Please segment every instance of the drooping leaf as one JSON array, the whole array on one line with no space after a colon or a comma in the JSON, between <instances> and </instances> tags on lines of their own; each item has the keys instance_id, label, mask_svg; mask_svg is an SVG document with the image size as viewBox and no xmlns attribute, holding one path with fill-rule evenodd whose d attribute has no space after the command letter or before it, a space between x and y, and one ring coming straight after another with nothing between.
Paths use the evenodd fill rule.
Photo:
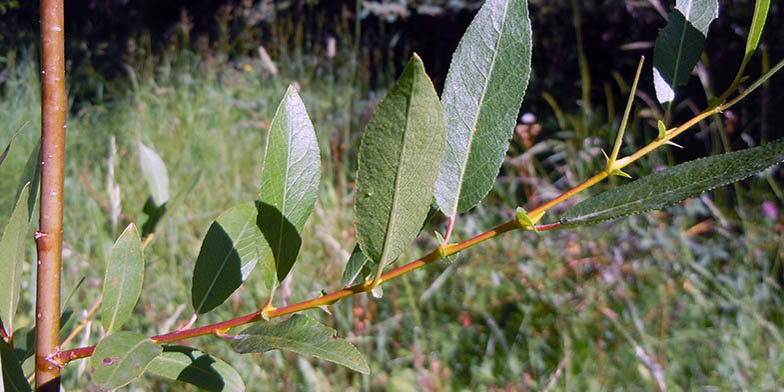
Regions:
<instances>
[{"instance_id":1,"label":"drooping leaf","mask_svg":"<svg viewBox=\"0 0 784 392\"><path fill-rule=\"evenodd\" d=\"M770 166L784 161L784 139L780 139L775 142L748 149L695 160L674 166L590 198L569 209L561 219L561 223L568 226L588 225L611 219L667 207L705 191L743 179Z\"/></svg>"},{"instance_id":2,"label":"drooping leaf","mask_svg":"<svg viewBox=\"0 0 784 392\"><path fill-rule=\"evenodd\" d=\"M344 270L343 277L343 286L349 286L360 283L365 278L371 274L378 266L363 253L358 243L354 248Z\"/></svg>"},{"instance_id":3,"label":"drooping leaf","mask_svg":"<svg viewBox=\"0 0 784 392\"><path fill-rule=\"evenodd\" d=\"M447 135L447 144L436 185L435 197L441 210L449 217L471 209L483 199L492 187L507 150L529 79L531 67L532 36L526 0L487 0L468 28L454 54L444 87L442 100L446 117Z\"/></svg>"},{"instance_id":4,"label":"drooping leaf","mask_svg":"<svg viewBox=\"0 0 784 392\"><path fill-rule=\"evenodd\" d=\"M208 312L223 303L247 278L261 258L261 255L270 251L257 225L257 209L253 202L248 202L233 207L221 214L211 225L202 243L201 249L195 265L192 282L192 304L196 313L200 314ZM274 267L271 263L263 268L267 272L265 281L274 280ZM268 282L268 288L273 287Z\"/></svg>"},{"instance_id":5,"label":"drooping leaf","mask_svg":"<svg viewBox=\"0 0 784 392\"><path fill-rule=\"evenodd\" d=\"M302 231L305 223L312 211L317 198L321 164L319 148L314 129L301 98L293 86L289 87L279 106L271 123L266 145L259 197L257 224L270 246L274 259L278 281L283 281L293 266L300 248Z\"/></svg>"},{"instance_id":6,"label":"drooping leaf","mask_svg":"<svg viewBox=\"0 0 784 392\"><path fill-rule=\"evenodd\" d=\"M162 347L143 335L133 332L121 331L107 336L99 342L90 360L90 371L94 383L103 389L114 389L119 388L129 383L142 374L156 357L162 353Z\"/></svg>"},{"instance_id":7,"label":"drooping leaf","mask_svg":"<svg viewBox=\"0 0 784 392\"><path fill-rule=\"evenodd\" d=\"M102 291L103 299L100 310L101 323L108 335L120 329L130 317L141 293L144 275L144 266L143 253L141 241L135 225L131 223L118 238L111 250L105 273L105 277Z\"/></svg>"},{"instance_id":8,"label":"drooping leaf","mask_svg":"<svg viewBox=\"0 0 784 392\"><path fill-rule=\"evenodd\" d=\"M152 196L155 202L158 206L162 205L168 201L170 196L169 189L169 179L167 169L165 164L159 155L153 150L146 146L142 142L138 142L140 162L142 173L148 184Z\"/></svg>"},{"instance_id":9,"label":"drooping leaf","mask_svg":"<svg viewBox=\"0 0 784 392\"><path fill-rule=\"evenodd\" d=\"M0 338L0 390L12 392L23 392L32 390L25 376L20 363L13 350L4 339Z\"/></svg>"},{"instance_id":10,"label":"drooping leaf","mask_svg":"<svg viewBox=\"0 0 784 392\"><path fill-rule=\"evenodd\" d=\"M195 349L183 346L163 346L163 353L153 360L147 370L148 372L167 379L185 382L207 391L216 392L241 392L246 390L245 385L237 371L228 364L222 360Z\"/></svg>"},{"instance_id":11,"label":"drooping leaf","mask_svg":"<svg viewBox=\"0 0 784 392\"><path fill-rule=\"evenodd\" d=\"M360 147L357 179L356 183L355 226L360 246L364 254L379 264L379 272L402 253L413 241L419 232L431 204L435 182L441 162L445 143L445 127L443 109L420 58L415 54L406 66L401 76L373 113L364 133Z\"/></svg>"},{"instance_id":12,"label":"drooping leaf","mask_svg":"<svg viewBox=\"0 0 784 392\"><path fill-rule=\"evenodd\" d=\"M288 320L279 323L263 322L246 329L236 336L231 343L234 350L240 353L263 352L277 349L294 352L301 355L309 355L345 366L351 369L365 374L369 374L369 368L365 359L357 349L347 341L336 337L336 331L304 315L296 314Z\"/></svg>"},{"instance_id":13,"label":"drooping leaf","mask_svg":"<svg viewBox=\"0 0 784 392\"><path fill-rule=\"evenodd\" d=\"M29 228L27 202L31 184L27 183L23 188L14 208L9 221L5 227L0 243L0 320L2 320L7 331L13 331L14 325L14 318L19 300L24 251L27 241Z\"/></svg>"},{"instance_id":14,"label":"drooping leaf","mask_svg":"<svg viewBox=\"0 0 784 392\"><path fill-rule=\"evenodd\" d=\"M675 8L669 15L669 21L665 28L661 30L655 42L654 57L654 84L657 97L660 103L664 103L674 100L676 87L685 85L703 50L710 23L718 17L718 0L677 0Z\"/></svg>"}]
</instances>

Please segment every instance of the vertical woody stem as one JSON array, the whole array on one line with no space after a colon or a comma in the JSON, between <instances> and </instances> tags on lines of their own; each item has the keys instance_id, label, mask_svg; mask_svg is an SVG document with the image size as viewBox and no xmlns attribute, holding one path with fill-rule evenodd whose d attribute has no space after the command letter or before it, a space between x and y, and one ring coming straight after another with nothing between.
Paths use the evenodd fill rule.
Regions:
<instances>
[{"instance_id":1,"label":"vertical woody stem","mask_svg":"<svg viewBox=\"0 0 784 392\"><path fill-rule=\"evenodd\" d=\"M36 235L38 258L36 312L36 388L40 391L59 391L60 377L60 368L48 359L58 351L60 321L60 277L62 248L63 212L64 164L67 100L65 85L64 22L64 0L40 0L41 22L42 152L40 227Z\"/></svg>"}]
</instances>

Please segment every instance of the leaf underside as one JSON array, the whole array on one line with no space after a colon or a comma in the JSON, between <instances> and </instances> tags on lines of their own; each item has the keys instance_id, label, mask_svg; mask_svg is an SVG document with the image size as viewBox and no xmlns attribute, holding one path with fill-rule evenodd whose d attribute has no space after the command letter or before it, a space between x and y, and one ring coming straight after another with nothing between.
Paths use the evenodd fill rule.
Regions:
<instances>
[{"instance_id":1,"label":"leaf underside","mask_svg":"<svg viewBox=\"0 0 784 392\"><path fill-rule=\"evenodd\" d=\"M277 323L263 322L246 329L236 336L231 343L234 350L240 353L263 352L277 349L294 352L301 355L308 355L333 362L364 374L369 374L370 370L364 357L352 344L345 340L336 337L336 331L304 315L297 314L285 321Z\"/></svg>"},{"instance_id":2,"label":"leaf underside","mask_svg":"<svg viewBox=\"0 0 784 392\"><path fill-rule=\"evenodd\" d=\"M220 359L195 349L183 346L163 346L163 353L155 358L147 368L147 372L172 380L186 382L206 391L215 392L241 392L247 390L240 375L227 363Z\"/></svg>"},{"instance_id":3,"label":"leaf underside","mask_svg":"<svg viewBox=\"0 0 784 392\"><path fill-rule=\"evenodd\" d=\"M144 265L142 244L136 227L132 222L119 237L112 248L106 268L105 276L102 293L103 299L100 310L101 322L108 335L120 329L130 318L141 293L144 275Z\"/></svg>"},{"instance_id":4,"label":"leaf underside","mask_svg":"<svg viewBox=\"0 0 784 392\"><path fill-rule=\"evenodd\" d=\"M355 202L355 226L360 246L364 254L379 264L381 269L397 258L415 239L431 205L436 177L439 169L445 142L445 128L443 110L430 80L419 57L415 54L408 63L399 79L375 110L365 130L360 147Z\"/></svg>"},{"instance_id":5,"label":"leaf underside","mask_svg":"<svg viewBox=\"0 0 784 392\"><path fill-rule=\"evenodd\" d=\"M138 143L140 158L140 163L143 175L147 182L151 193L156 205L160 206L167 202L170 196L169 191L169 181L167 169L165 164L159 155L153 150L140 142Z\"/></svg>"},{"instance_id":6,"label":"leaf underside","mask_svg":"<svg viewBox=\"0 0 784 392\"><path fill-rule=\"evenodd\" d=\"M271 123L266 145L259 196L257 224L269 245L271 253L261 254L266 258L273 258L278 281L283 281L295 263L300 247L303 228L314 207L317 198L321 167L319 146L314 129L303 102L293 85L289 87L279 106ZM274 282L267 282L270 287Z\"/></svg>"},{"instance_id":7,"label":"leaf underside","mask_svg":"<svg viewBox=\"0 0 784 392\"><path fill-rule=\"evenodd\" d=\"M695 160L680 164L587 199L568 210L561 219L561 223L566 226L576 226L589 225L616 218L664 208L675 204L706 191L746 178L757 172L784 161L784 138L762 146Z\"/></svg>"},{"instance_id":8,"label":"leaf underside","mask_svg":"<svg viewBox=\"0 0 784 392\"><path fill-rule=\"evenodd\" d=\"M258 262L263 251L269 253L269 249L257 225L257 210L253 202L248 202L233 207L221 214L211 225L202 243L201 249L196 261L192 281L192 304L196 313L201 314L208 312L220 305L245 281ZM274 266L268 266L267 271L274 271Z\"/></svg>"},{"instance_id":9,"label":"leaf underside","mask_svg":"<svg viewBox=\"0 0 784 392\"><path fill-rule=\"evenodd\" d=\"M133 332L121 331L106 337L99 342L90 360L90 371L94 383L103 389L114 389L119 388L129 383L142 374L147 368L152 360L162 353L162 347L143 335Z\"/></svg>"},{"instance_id":10,"label":"leaf underside","mask_svg":"<svg viewBox=\"0 0 784 392\"><path fill-rule=\"evenodd\" d=\"M655 42L654 55L654 85L659 102L664 103L674 100L676 88L686 84L703 50L710 23L718 17L718 0L677 0L675 9L669 14L669 21L665 28L661 30Z\"/></svg>"},{"instance_id":11,"label":"leaf underside","mask_svg":"<svg viewBox=\"0 0 784 392\"><path fill-rule=\"evenodd\" d=\"M446 79L442 100L445 112L447 132L447 144L435 189L435 195L439 208L449 217L477 206L493 186L513 132L529 79L531 67L532 35L526 0L488 0L481 8L464 35L455 53Z\"/></svg>"}]
</instances>

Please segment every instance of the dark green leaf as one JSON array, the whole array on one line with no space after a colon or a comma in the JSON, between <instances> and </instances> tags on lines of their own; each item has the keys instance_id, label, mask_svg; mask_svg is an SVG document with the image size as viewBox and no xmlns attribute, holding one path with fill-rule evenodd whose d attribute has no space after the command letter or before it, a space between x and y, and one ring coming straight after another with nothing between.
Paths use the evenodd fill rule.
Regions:
<instances>
[{"instance_id":1,"label":"dark green leaf","mask_svg":"<svg viewBox=\"0 0 784 392\"><path fill-rule=\"evenodd\" d=\"M156 229L164 219L165 216L174 208L181 203L184 198L194 189L200 178L202 172L198 171L186 181L186 186L179 190L177 194L167 202L160 205L156 204L152 196L148 198L143 207L143 213L147 216L142 226L142 231L141 238L145 238L156 231Z\"/></svg>"},{"instance_id":2,"label":"dark green leaf","mask_svg":"<svg viewBox=\"0 0 784 392\"><path fill-rule=\"evenodd\" d=\"M369 374L369 368L367 362L359 351L347 341L336 337L336 331L304 315L296 314L288 320L278 323L262 322L245 330L234 338L231 344L235 351L240 353L263 352L277 349L294 352L301 355L309 355L336 363L362 373Z\"/></svg>"},{"instance_id":3,"label":"dark green leaf","mask_svg":"<svg viewBox=\"0 0 784 392\"><path fill-rule=\"evenodd\" d=\"M5 227L0 243L0 320L2 320L7 331L13 331L14 325L14 319L20 295L21 276L23 265L24 250L26 246L25 240L28 236L29 228L27 202L31 185L27 183L23 188L14 208L9 221Z\"/></svg>"},{"instance_id":4,"label":"dark green leaf","mask_svg":"<svg viewBox=\"0 0 784 392\"><path fill-rule=\"evenodd\" d=\"M90 360L90 371L94 383L103 389L114 389L119 388L129 383L142 374L153 360L162 353L162 347L143 335L132 332L123 331L115 333L106 337L99 342Z\"/></svg>"},{"instance_id":5,"label":"dark green leaf","mask_svg":"<svg viewBox=\"0 0 784 392\"><path fill-rule=\"evenodd\" d=\"M138 145L140 157L140 163L143 175L147 181L150 191L155 202L158 206L162 205L169 200L169 179L167 169L165 164L161 158L156 152L139 142Z\"/></svg>"},{"instance_id":6,"label":"dark green leaf","mask_svg":"<svg viewBox=\"0 0 784 392\"><path fill-rule=\"evenodd\" d=\"M448 216L467 211L479 203L492 187L507 150L529 79L531 66L532 36L526 0L488 0L484 4L467 30L454 54L444 87L442 98L446 117L447 135L447 144L435 189L435 196L441 210Z\"/></svg>"},{"instance_id":7,"label":"dark green leaf","mask_svg":"<svg viewBox=\"0 0 784 392\"><path fill-rule=\"evenodd\" d=\"M363 253L379 264L379 272L409 247L419 232L431 204L434 187L445 144L445 127L443 110L430 80L419 57L415 54L405 68L399 79L373 113L362 138L359 154L359 165L356 183L355 226L359 242Z\"/></svg>"},{"instance_id":8,"label":"dark green leaf","mask_svg":"<svg viewBox=\"0 0 784 392\"><path fill-rule=\"evenodd\" d=\"M28 222L32 219L38 193L40 181L41 165L41 151L40 153L41 144L39 139L36 143L28 158L21 176L18 182L17 196L17 201L25 185L29 182L30 186L29 192L26 201L28 205Z\"/></svg>"},{"instance_id":9,"label":"dark green leaf","mask_svg":"<svg viewBox=\"0 0 784 392\"><path fill-rule=\"evenodd\" d=\"M654 83L658 100L662 103L673 101L675 94L675 88L685 85L703 50L710 23L718 17L718 0L677 0L675 10L670 13L668 25L659 34L656 40L654 52Z\"/></svg>"},{"instance_id":10,"label":"dark green leaf","mask_svg":"<svg viewBox=\"0 0 784 392\"><path fill-rule=\"evenodd\" d=\"M363 254L359 245L360 244L356 244L347 263L343 275L343 286L349 286L360 283L376 269L377 265Z\"/></svg>"},{"instance_id":11,"label":"dark green leaf","mask_svg":"<svg viewBox=\"0 0 784 392\"><path fill-rule=\"evenodd\" d=\"M253 202L248 202L233 207L222 214L212 223L202 243L201 249L195 265L192 284L192 304L196 313L202 314L208 312L221 304L245 281L260 259L261 254L270 252L257 225L257 210ZM274 280L274 266L270 265L265 269Z\"/></svg>"},{"instance_id":12,"label":"dark green leaf","mask_svg":"<svg viewBox=\"0 0 784 392\"><path fill-rule=\"evenodd\" d=\"M683 163L590 198L569 209L561 219L561 223L568 226L588 225L611 219L667 207L705 191L740 180L784 160L784 139L780 139L775 142L745 150L718 155Z\"/></svg>"},{"instance_id":13,"label":"dark green leaf","mask_svg":"<svg viewBox=\"0 0 784 392\"><path fill-rule=\"evenodd\" d=\"M144 275L144 265L142 245L135 225L131 223L119 237L112 248L106 268L102 294L103 300L100 310L101 321L106 333L110 334L120 329L125 322L129 319L141 293Z\"/></svg>"},{"instance_id":14,"label":"dark green leaf","mask_svg":"<svg viewBox=\"0 0 784 392\"><path fill-rule=\"evenodd\" d=\"M0 338L0 372L2 377L0 379L0 389L4 391L22 392L32 390L25 376L20 363L13 350L4 339Z\"/></svg>"},{"instance_id":15,"label":"dark green leaf","mask_svg":"<svg viewBox=\"0 0 784 392\"><path fill-rule=\"evenodd\" d=\"M290 86L281 102L271 123L266 145L259 197L258 225L272 251L279 281L283 281L293 266L300 248L302 231L305 223L312 211L317 197L321 166L319 148L314 129L301 98L294 87Z\"/></svg>"},{"instance_id":16,"label":"dark green leaf","mask_svg":"<svg viewBox=\"0 0 784 392\"><path fill-rule=\"evenodd\" d=\"M183 346L163 346L163 353L152 361L147 371L158 376L173 380L185 382L196 386L201 389L209 391L241 392L247 390L238 372L225 362L208 354L192 348Z\"/></svg>"}]
</instances>

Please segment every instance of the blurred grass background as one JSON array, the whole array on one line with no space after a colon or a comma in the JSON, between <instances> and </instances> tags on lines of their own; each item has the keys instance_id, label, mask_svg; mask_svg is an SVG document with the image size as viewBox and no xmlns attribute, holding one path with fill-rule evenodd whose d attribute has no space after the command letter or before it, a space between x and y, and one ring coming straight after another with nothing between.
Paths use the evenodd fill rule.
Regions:
<instances>
[{"instance_id":1,"label":"blurred grass background","mask_svg":"<svg viewBox=\"0 0 784 392\"><path fill-rule=\"evenodd\" d=\"M240 372L249 390L742 390L775 390L783 384L782 297L784 246L784 219L780 166L733 187L721 188L667 210L583 229L539 233L512 233L462 253L454 263L434 265L387 284L380 300L361 295L333 305L332 312L310 311L358 346L371 362L372 374L364 377L326 362L280 353L240 356L218 339L208 336L187 342L227 361ZM151 335L169 331L191 316L190 278L203 235L219 212L256 196L267 126L289 82L298 85L321 143L323 174L318 204L306 228L299 262L276 300L291 303L339 288L343 267L354 244L352 201L356 151L365 122L413 49L420 52L440 89L451 52L477 3L409 2L391 10L361 6L362 24L355 29L353 0L334 10L321 2L235 2L212 17L216 28L200 35L197 19L184 8L162 33L142 28L124 38L122 49L75 35L70 45L69 89L71 110L68 125L63 293L68 293L84 278L67 304L77 320L101 292L103 265L113 241L128 221L144 222L143 205L149 194L138 164L137 140L157 151L168 166L172 193L176 193L201 171L199 182L167 215L146 253L145 289L129 329ZM497 184L482 205L459 219L455 239L465 239L512 217L517 204L530 209L602 169L601 147L607 150L617 127L634 65L664 22L651 3L599 2L574 9L575 1L530 1L535 35L534 76L521 112L534 114L518 127ZM24 125L0 171L0 217L9 215L19 175L38 136L40 98L34 31L11 36L5 27L0 42L0 141L3 147L18 128ZM629 168L635 177L688 158L756 144L780 136L778 105L770 84L722 119L704 124L679 139L686 151L660 150ZM703 79L693 78L670 117L675 124L706 103L703 87L719 90L731 79L745 42L742 31L752 12L752 1L726 1L709 37ZM198 320L201 325L252 312L267 298L257 279L250 279L228 302ZM643 95L637 99L623 151L630 152L655 136L661 110ZM750 67L755 75L765 68L765 57L781 58L781 5L774 2L763 42L771 43ZM114 182L120 186L122 215L115 226L107 209L110 138L116 136ZM18 325L32 326L34 247L31 243ZM67 366L63 382L65 390L90 390L83 360ZM430 232L443 229L443 217L438 217L402 259L410 260L437 246ZM130 390L193 390L149 376L131 384ZM411 34L427 35L427 28L411 18L453 23L444 35L413 40ZM70 346L96 343L103 332L94 324ZM24 3L2 11L9 21L20 20L28 11ZM583 47L575 47L575 25L581 26ZM616 179L591 190L591 194L624 182ZM642 80L642 91L652 95L651 81ZM628 44L637 42L644 49L629 50ZM557 220L560 208L544 219ZM585 53L584 73L578 58ZM779 75L770 83L781 86Z\"/></svg>"}]
</instances>

